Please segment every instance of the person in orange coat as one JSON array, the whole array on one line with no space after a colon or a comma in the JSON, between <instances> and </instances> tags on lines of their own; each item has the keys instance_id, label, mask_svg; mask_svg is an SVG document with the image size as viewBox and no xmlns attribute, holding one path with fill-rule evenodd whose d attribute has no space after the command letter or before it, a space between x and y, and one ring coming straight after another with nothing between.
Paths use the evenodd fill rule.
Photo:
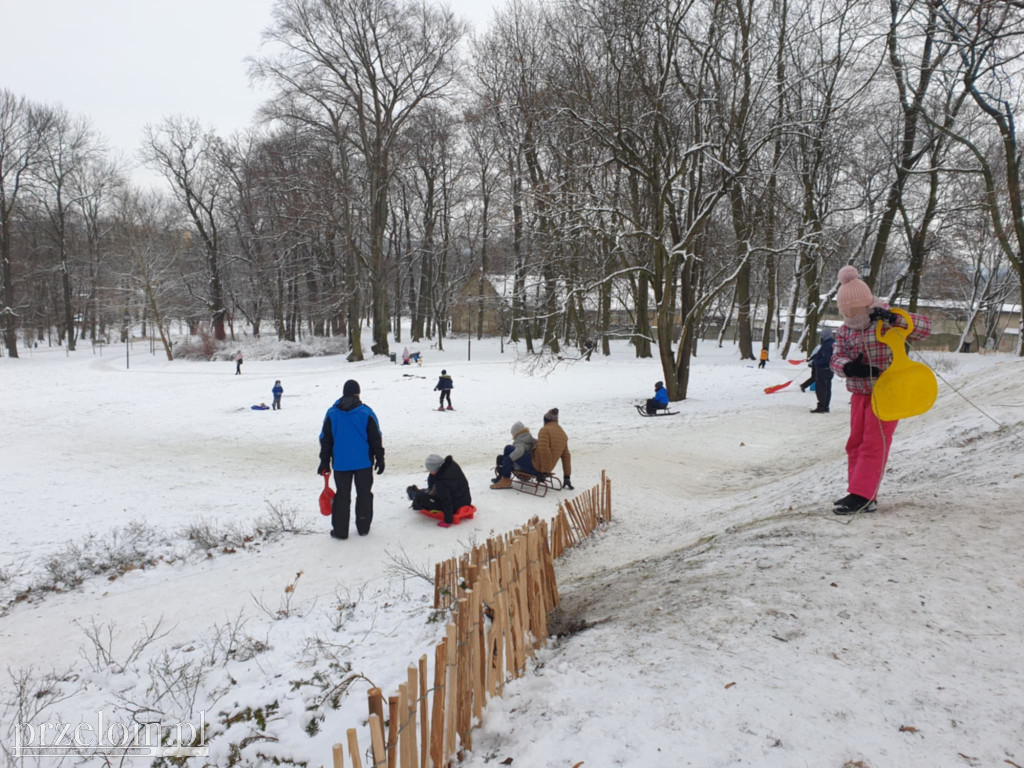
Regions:
<instances>
[{"instance_id":1,"label":"person in orange coat","mask_svg":"<svg viewBox=\"0 0 1024 768\"><path fill-rule=\"evenodd\" d=\"M759 359L758 368L765 368L766 364L769 360L768 352L767 348L762 348Z\"/></svg>"},{"instance_id":2,"label":"person in orange coat","mask_svg":"<svg viewBox=\"0 0 1024 768\"><path fill-rule=\"evenodd\" d=\"M558 422L559 412L557 408L551 408L544 416L544 425L538 432L536 445L532 452L533 466L539 472L545 474L551 474L560 459L563 472L563 487L574 491L570 478L571 472L571 456L568 446L568 437Z\"/></svg>"}]
</instances>

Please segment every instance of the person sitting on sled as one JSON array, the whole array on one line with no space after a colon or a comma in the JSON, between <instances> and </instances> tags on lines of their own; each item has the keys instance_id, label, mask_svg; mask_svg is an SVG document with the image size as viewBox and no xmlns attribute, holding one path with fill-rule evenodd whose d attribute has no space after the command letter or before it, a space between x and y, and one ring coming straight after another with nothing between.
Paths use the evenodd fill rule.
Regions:
<instances>
[{"instance_id":1,"label":"person sitting on sled","mask_svg":"<svg viewBox=\"0 0 1024 768\"><path fill-rule=\"evenodd\" d=\"M877 495L898 421L882 421L875 414L870 403L877 378L892 364L892 350L876 338L876 322L881 319L884 331L894 326L908 328L904 318L888 310L881 300L873 296L871 290L851 264L839 270L840 285L835 299L845 321L836 334L830 365L833 372L846 379L846 386L851 395L850 433L846 446L848 461L848 495L834 502L834 514L848 515L860 512L875 512ZM926 338L930 333L930 319L910 312L914 328L906 339L914 341Z\"/></svg>"},{"instance_id":2,"label":"person sitting on sled","mask_svg":"<svg viewBox=\"0 0 1024 768\"><path fill-rule=\"evenodd\" d=\"M669 405L669 399L667 390L662 381L657 381L654 386L655 388L655 393L654 397L646 401L646 413L653 414L658 410L668 409Z\"/></svg>"},{"instance_id":3,"label":"person sitting on sled","mask_svg":"<svg viewBox=\"0 0 1024 768\"><path fill-rule=\"evenodd\" d=\"M433 391L440 391L440 397L438 410L445 411L445 401L447 398L447 410L453 410L450 393L454 385L451 376L446 373L446 370L442 370L438 381Z\"/></svg>"},{"instance_id":4,"label":"person sitting on sled","mask_svg":"<svg viewBox=\"0 0 1024 768\"><path fill-rule=\"evenodd\" d=\"M514 470L536 475L537 471L534 467L532 459L532 452L538 441L530 433L529 429L521 422L517 421L512 425L511 430L513 441L512 445L506 445L502 454L496 457L496 478L490 486L491 489L506 489L512 487L511 476Z\"/></svg>"},{"instance_id":5,"label":"person sitting on sled","mask_svg":"<svg viewBox=\"0 0 1024 768\"><path fill-rule=\"evenodd\" d=\"M571 470L571 456L568 446L568 437L558 422L559 412L557 408L551 408L544 416L544 426L539 430L536 445L533 451L532 460L537 472L544 475L551 474L559 460L561 461L563 476L562 484L565 489L574 490L570 480Z\"/></svg>"},{"instance_id":6,"label":"person sitting on sled","mask_svg":"<svg viewBox=\"0 0 1024 768\"><path fill-rule=\"evenodd\" d=\"M460 508L473 505L468 481L460 466L449 455L443 458L437 454L430 454L425 461L425 467L429 473L426 490L419 489L415 484L406 488L414 510L440 510L443 514L443 520L437 524L442 527L448 527L453 524L454 515Z\"/></svg>"}]
</instances>

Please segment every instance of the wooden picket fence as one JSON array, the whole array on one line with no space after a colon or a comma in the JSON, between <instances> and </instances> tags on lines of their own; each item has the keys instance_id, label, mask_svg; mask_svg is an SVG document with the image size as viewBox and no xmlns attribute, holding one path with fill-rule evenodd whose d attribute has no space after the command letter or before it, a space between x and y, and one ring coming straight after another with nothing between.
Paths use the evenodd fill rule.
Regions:
<instances>
[{"instance_id":1,"label":"wooden picket fence","mask_svg":"<svg viewBox=\"0 0 1024 768\"><path fill-rule=\"evenodd\" d=\"M408 666L407 679L387 701L388 714L385 719L383 694L378 687L368 690L371 768L448 768L457 762L462 749L472 749L472 722L479 722L488 698L502 695L506 681L524 675L528 660L548 638L548 615L559 603L553 561L611 519L611 485L603 470L601 484L559 505L551 524L534 519L517 530L491 539L462 556L436 565L434 607L453 611L444 637L435 648L432 686L427 653ZM353 768L364 768L356 729L347 729L347 746ZM338 743L333 746L333 768L344 768L345 745Z\"/></svg>"}]
</instances>

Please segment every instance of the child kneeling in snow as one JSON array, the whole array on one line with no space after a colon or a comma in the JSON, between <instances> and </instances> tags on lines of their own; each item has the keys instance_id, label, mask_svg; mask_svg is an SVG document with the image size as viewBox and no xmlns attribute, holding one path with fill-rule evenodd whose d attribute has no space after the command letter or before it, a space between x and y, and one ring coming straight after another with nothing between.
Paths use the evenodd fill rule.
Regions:
<instances>
[{"instance_id":1,"label":"child kneeling in snow","mask_svg":"<svg viewBox=\"0 0 1024 768\"><path fill-rule=\"evenodd\" d=\"M414 510L440 510L445 518L438 525L445 528L452 524L455 512L463 507L472 505L472 499L468 481L460 467L450 455L443 458L436 454L430 454L425 461L425 467L429 472L427 490L422 490L413 484L406 489Z\"/></svg>"}]
</instances>

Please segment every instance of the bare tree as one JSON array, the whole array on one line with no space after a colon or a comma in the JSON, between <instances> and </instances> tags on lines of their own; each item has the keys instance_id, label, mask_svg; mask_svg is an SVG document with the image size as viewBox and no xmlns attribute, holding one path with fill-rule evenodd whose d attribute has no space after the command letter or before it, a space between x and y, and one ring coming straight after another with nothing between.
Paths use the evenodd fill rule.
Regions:
<instances>
[{"instance_id":1,"label":"bare tree","mask_svg":"<svg viewBox=\"0 0 1024 768\"><path fill-rule=\"evenodd\" d=\"M174 306L174 299L178 292L180 267L178 261L182 244L182 233L177 225L178 217L168 201L155 192L145 193L135 188L127 188L120 191L117 202L117 220L120 226L119 241L128 257L125 278L141 292L146 307L159 335L168 361L174 358L166 327L168 309L180 311L180 307Z\"/></svg>"},{"instance_id":2,"label":"bare tree","mask_svg":"<svg viewBox=\"0 0 1024 768\"><path fill-rule=\"evenodd\" d=\"M147 126L141 156L146 163L164 176L171 186L174 196L184 208L190 223L195 229L202 248L208 281L202 294L211 316L215 339L226 340L225 317L227 312L222 274L223 264L221 228L225 198L225 177L217 155L219 140L215 135L203 129L196 119L168 116L157 126Z\"/></svg>"},{"instance_id":3,"label":"bare tree","mask_svg":"<svg viewBox=\"0 0 1024 768\"><path fill-rule=\"evenodd\" d=\"M17 341L18 314L12 263L13 225L20 201L42 156L43 139L49 127L51 112L15 95L7 89L0 89L0 309L5 345L10 356L18 358Z\"/></svg>"},{"instance_id":4,"label":"bare tree","mask_svg":"<svg viewBox=\"0 0 1024 768\"><path fill-rule=\"evenodd\" d=\"M63 315L62 335L66 335L67 349L72 352L76 349L75 307L72 296L72 265L75 256L72 252L73 220L81 205L80 195L83 190L79 180L100 150L94 132L86 119L72 116L61 106L53 111L42 149L43 158L40 166L38 194L48 222L47 232L55 251L60 280Z\"/></svg>"},{"instance_id":5,"label":"bare tree","mask_svg":"<svg viewBox=\"0 0 1024 768\"><path fill-rule=\"evenodd\" d=\"M387 354L390 319L387 300L390 274L384 238L388 224L388 191L396 171L395 156L399 139L411 115L425 102L441 97L457 72L456 47L465 30L449 11L409 0L281 0L275 8L275 23L266 33L267 38L280 44L285 53L254 62L254 74L270 79L287 92L297 93L338 120L351 121L353 129L343 135L362 154L369 205L369 252L374 354Z\"/></svg>"},{"instance_id":6,"label":"bare tree","mask_svg":"<svg viewBox=\"0 0 1024 768\"><path fill-rule=\"evenodd\" d=\"M950 126L933 122L938 127L968 149L977 163L985 188L985 203L992 221L993 232L1004 255L1018 277L1020 306L1024 307L1024 182L1021 170L1021 150L1016 131L1015 118L1021 107L1021 47L1024 42L1024 9L1013 3L998 4L969 0L958 2L940 2L941 22L962 64L964 88L978 109L988 120L998 133L999 164L993 163L983 148L967 131L953 131ZM1024 356L1024 313L1021 313L1016 354Z\"/></svg>"}]
</instances>

